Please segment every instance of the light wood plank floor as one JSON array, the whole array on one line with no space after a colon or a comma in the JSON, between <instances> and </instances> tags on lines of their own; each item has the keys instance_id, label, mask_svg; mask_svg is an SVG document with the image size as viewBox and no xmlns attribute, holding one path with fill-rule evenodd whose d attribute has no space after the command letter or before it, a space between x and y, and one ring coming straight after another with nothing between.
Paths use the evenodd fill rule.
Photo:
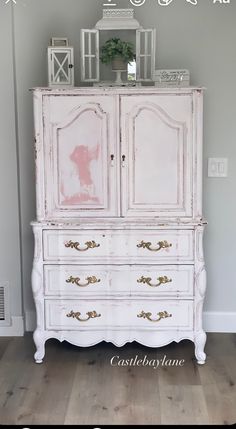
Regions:
<instances>
[{"instance_id":1,"label":"light wood plank floor","mask_svg":"<svg viewBox=\"0 0 236 429\"><path fill-rule=\"evenodd\" d=\"M32 359L34 348L31 334L27 334L24 338L0 338L0 424L17 424L21 425L44 424L90 424L94 425L111 424L230 424L236 423L236 334L209 334L206 350L208 357L206 366L198 366L193 359L193 343L186 341L158 349L149 349L134 343L119 349L109 344L103 344L90 348L78 348L66 343L61 344L53 339L47 342L45 363L37 366ZM165 355L170 359L185 359L185 365L181 368L160 368L155 370L151 367L111 367L110 360L113 355L119 355L123 360L137 356L142 359L146 354L149 359L161 359Z\"/></svg>"}]
</instances>

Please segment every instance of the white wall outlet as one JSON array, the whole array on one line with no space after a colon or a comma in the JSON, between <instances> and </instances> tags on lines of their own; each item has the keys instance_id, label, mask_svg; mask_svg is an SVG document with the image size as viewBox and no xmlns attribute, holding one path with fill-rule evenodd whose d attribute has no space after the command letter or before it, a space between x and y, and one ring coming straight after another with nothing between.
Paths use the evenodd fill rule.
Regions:
<instances>
[{"instance_id":1,"label":"white wall outlet","mask_svg":"<svg viewBox=\"0 0 236 429\"><path fill-rule=\"evenodd\" d=\"M228 159L226 158L209 158L208 161L208 177L224 178L228 177Z\"/></svg>"}]
</instances>

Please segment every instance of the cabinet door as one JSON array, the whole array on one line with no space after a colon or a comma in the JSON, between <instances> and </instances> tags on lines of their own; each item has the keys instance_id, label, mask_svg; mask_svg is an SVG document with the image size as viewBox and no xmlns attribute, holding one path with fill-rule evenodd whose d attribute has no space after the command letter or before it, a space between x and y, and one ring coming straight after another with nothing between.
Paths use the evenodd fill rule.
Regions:
<instances>
[{"instance_id":1,"label":"cabinet door","mask_svg":"<svg viewBox=\"0 0 236 429\"><path fill-rule=\"evenodd\" d=\"M192 127L192 96L188 94L167 94L161 95L143 94L139 96L121 97L122 157L126 161L122 163L122 215L127 216L141 216L190 217L192 213L193 188L192 183L193 162L192 157L193 136Z\"/></svg>"},{"instance_id":2,"label":"cabinet door","mask_svg":"<svg viewBox=\"0 0 236 429\"><path fill-rule=\"evenodd\" d=\"M105 216L118 215L119 190L116 185L119 181L116 159L117 134L115 116L116 118L116 99L112 96L97 96L67 95L62 94L57 96L53 95L44 97L44 144L46 201L45 214L47 219L63 218L83 216Z\"/></svg>"}]
</instances>

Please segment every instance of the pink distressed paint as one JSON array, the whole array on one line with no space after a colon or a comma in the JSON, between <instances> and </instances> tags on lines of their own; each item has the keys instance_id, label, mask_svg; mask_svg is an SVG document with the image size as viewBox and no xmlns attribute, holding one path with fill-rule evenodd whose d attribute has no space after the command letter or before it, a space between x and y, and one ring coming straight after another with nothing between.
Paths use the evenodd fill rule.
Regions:
<instances>
[{"instance_id":1,"label":"pink distressed paint","mask_svg":"<svg viewBox=\"0 0 236 429\"><path fill-rule=\"evenodd\" d=\"M70 156L70 160L75 164L81 188L81 192L77 193L73 196L69 197L65 195L64 188L63 184L61 184L61 192L65 199L62 203L64 205L75 205L84 203L89 202L100 203L99 198L91 194L94 189L94 185L91 174L90 165L93 160L98 160L99 156L99 144L98 144L90 150L87 146L81 145L76 147L73 152Z\"/></svg>"},{"instance_id":2,"label":"pink distressed paint","mask_svg":"<svg viewBox=\"0 0 236 429\"><path fill-rule=\"evenodd\" d=\"M71 155L70 158L75 164L77 168L78 174L80 180L81 186L88 186L93 185L93 183L90 170L90 165L91 161L96 160L98 160L99 152L99 146L98 144L95 148L88 150L90 149L86 146L82 145L81 146L77 146Z\"/></svg>"},{"instance_id":3,"label":"pink distressed paint","mask_svg":"<svg viewBox=\"0 0 236 429\"><path fill-rule=\"evenodd\" d=\"M67 197L62 203L62 205L74 205L81 204L86 202L90 202L99 203L99 199L97 197L93 197L88 194L83 193L79 193L71 197Z\"/></svg>"}]
</instances>

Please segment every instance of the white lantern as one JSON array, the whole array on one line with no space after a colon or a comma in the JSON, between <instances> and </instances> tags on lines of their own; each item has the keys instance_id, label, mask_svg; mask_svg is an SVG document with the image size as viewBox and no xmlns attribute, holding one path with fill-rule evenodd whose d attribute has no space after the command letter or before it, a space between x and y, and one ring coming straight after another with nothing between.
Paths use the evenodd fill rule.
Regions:
<instances>
[{"instance_id":1,"label":"white lantern","mask_svg":"<svg viewBox=\"0 0 236 429\"><path fill-rule=\"evenodd\" d=\"M85 29L81 30L81 80L84 82L100 82L100 32L114 30L114 31L125 30L136 31L136 80L140 82L143 81L152 81L153 75L155 68L156 42L156 29L144 29L134 17L134 9L103 9L103 18L96 24L94 29Z\"/></svg>"},{"instance_id":2,"label":"white lantern","mask_svg":"<svg viewBox=\"0 0 236 429\"><path fill-rule=\"evenodd\" d=\"M50 87L74 87L74 48L68 45L68 39L64 38L53 38L51 42L51 46L48 47L48 83Z\"/></svg>"}]
</instances>

